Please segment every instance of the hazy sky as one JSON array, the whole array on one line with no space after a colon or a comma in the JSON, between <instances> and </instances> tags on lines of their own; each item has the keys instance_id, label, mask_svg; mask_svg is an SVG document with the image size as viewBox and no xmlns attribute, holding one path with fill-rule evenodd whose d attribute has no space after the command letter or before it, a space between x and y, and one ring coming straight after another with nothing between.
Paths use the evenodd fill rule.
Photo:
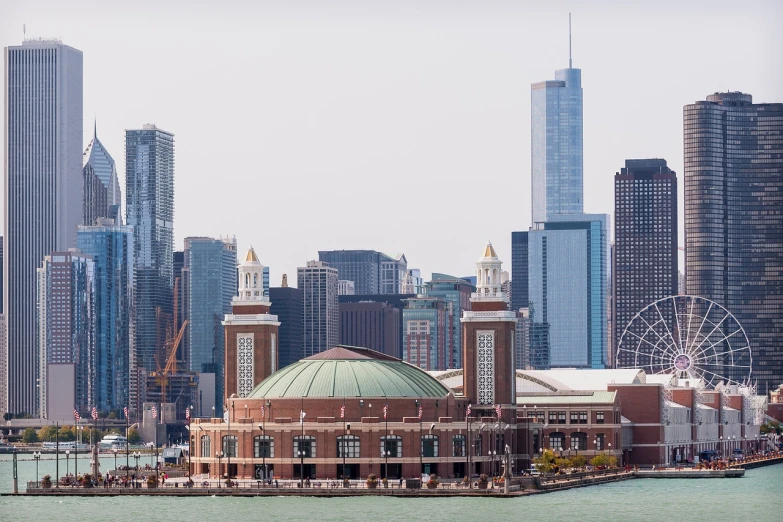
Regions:
<instances>
[{"instance_id":1,"label":"hazy sky","mask_svg":"<svg viewBox=\"0 0 783 522\"><path fill-rule=\"evenodd\" d=\"M753 94L755 102L783 102L783 4L780 0L619 2L427 1L337 1L303 2L147 0L1 0L0 5L0 44L19 45L25 23L28 37L55 37L84 52L85 146L91 137L93 115L97 115L99 137L115 158L124 189L124 130L152 122L176 135L175 249L181 249L184 236L236 235L242 252L251 243L270 270L273 287L285 271L294 282L296 269L323 249L376 249L393 255L400 252L428 278L432 271L470 275L485 241L490 238L510 271L510 233L530 225L530 83L549 79L568 64L568 11L573 12L573 64L583 70L585 206L587 212L613 212L613 176L628 158L664 157L679 176L682 202L682 107L716 91L739 90Z\"/></svg>"}]
</instances>

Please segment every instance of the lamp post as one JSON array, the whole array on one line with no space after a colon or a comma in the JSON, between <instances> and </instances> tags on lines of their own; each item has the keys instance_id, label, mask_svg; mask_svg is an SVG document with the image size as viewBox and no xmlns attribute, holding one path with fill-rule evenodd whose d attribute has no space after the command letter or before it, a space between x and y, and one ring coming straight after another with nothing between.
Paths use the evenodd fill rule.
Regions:
<instances>
[{"instance_id":1,"label":"lamp post","mask_svg":"<svg viewBox=\"0 0 783 522\"><path fill-rule=\"evenodd\" d=\"M233 399L231 402L231 414L228 418L228 427L227 451L227 476L230 481L231 477L231 460L232 446L236 449L236 444L232 444L231 431L230 432L231 424L231 417L234 416L234 409L235 405Z\"/></svg>"},{"instance_id":2,"label":"lamp post","mask_svg":"<svg viewBox=\"0 0 783 522\"><path fill-rule=\"evenodd\" d=\"M264 425L259 423L259 429L261 432L261 441L259 444L259 450L262 455L262 470L263 468L262 477L263 481L266 482L267 477L265 460L266 456L266 451L267 445L262 444L266 442L265 436Z\"/></svg>"},{"instance_id":3,"label":"lamp post","mask_svg":"<svg viewBox=\"0 0 783 522\"><path fill-rule=\"evenodd\" d=\"M118 450L115 446L115 448L113 448L114 460L114 464L115 464L114 468L115 476L117 473L117 458Z\"/></svg>"},{"instance_id":4,"label":"lamp post","mask_svg":"<svg viewBox=\"0 0 783 522\"><path fill-rule=\"evenodd\" d=\"M421 415L419 415L419 411L420 405L419 400L415 400L416 413L419 417L419 445L420 467L418 475L419 481L421 478L423 467L423 456L421 436L422 425L421 422Z\"/></svg>"},{"instance_id":5,"label":"lamp post","mask_svg":"<svg viewBox=\"0 0 783 522\"><path fill-rule=\"evenodd\" d=\"M222 477L221 476L221 460L225 454L221 451L217 451L219 452L216 452L216 457L218 460L218 468L217 472L218 480L218 484L219 488L222 487L220 483Z\"/></svg>"},{"instance_id":6,"label":"lamp post","mask_svg":"<svg viewBox=\"0 0 783 522\"><path fill-rule=\"evenodd\" d=\"M300 459L300 483L299 487L302 488L304 485L304 470L303 466L305 454L304 447L303 439L300 444L300 448L297 452L298 456Z\"/></svg>"},{"instance_id":7,"label":"lamp post","mask_svg":"<svg viewBox=\"0 0 783 522\"><path fill-rule=\"evenodd\" d=\"M346 438L350 435L350 431L351 427L350 423L346 423L348 424L344 424L344 431L342 441L342 453L343 463L342 472L342 476L343 482L346 478Z\"/></svg>"},{"instance_id":8,"label":"lamp post","mask_svg":"<svg viewBox=\"0 0 783 522\"><path fill-rule=\"evenodd\" d=\"M719 445L720 451L719 451L721 459L724 457L723 440L723 436L720 436L719 438L720 440Z\"/></svg>"},{"instance_id":9,"label":"lamp post","mask_svg":"<svg viewBox=\"0 0 783 522\"><path fill-rule=\"evenodd\" d=\"M39 482L39 461L41 457L41 453L38 451L33 453L33 458L35 459L36 465L36 482Z\"/></svg>"},{"instance_id":10,"label":"lamp post","mask_svg":"<svg viewBox=\"0 0 783 522\"><path fill-rule=\"evenodd\" d=\"M188 409L188 436L189 440L188 449L188 471L187 475L188 479L188 485L190 484L192 475L191 458L195 443L195 436L193 436L191 428L191 421L193 414L194 406L189 404Z\"/></svg>"},{"instance_id":11,"label":"lamp post","mask_svg":"<svg viewBox=\"0 0 783 522\"><path fill-rule=\"evenodd\" d=\"M69 462L70 450L66 450L65 452L66 456L66 478L69 474Z\"/></svg>"}]
</instances>

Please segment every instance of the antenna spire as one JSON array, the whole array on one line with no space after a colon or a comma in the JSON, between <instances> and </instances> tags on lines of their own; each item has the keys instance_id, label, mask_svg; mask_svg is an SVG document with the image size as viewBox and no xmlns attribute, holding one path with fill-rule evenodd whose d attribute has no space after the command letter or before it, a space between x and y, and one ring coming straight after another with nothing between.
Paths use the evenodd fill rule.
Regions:
<instances>
[{"instance_id":1,"label":"antenna spire","mask_svg":"<svg viewBox=\"0 0 783 522\"><path fill-rule=\"evenodd\" d=\"M569 69L572 68L572 49L571 24L571 14L569 11Z\"/></svg>"}]
</instances>

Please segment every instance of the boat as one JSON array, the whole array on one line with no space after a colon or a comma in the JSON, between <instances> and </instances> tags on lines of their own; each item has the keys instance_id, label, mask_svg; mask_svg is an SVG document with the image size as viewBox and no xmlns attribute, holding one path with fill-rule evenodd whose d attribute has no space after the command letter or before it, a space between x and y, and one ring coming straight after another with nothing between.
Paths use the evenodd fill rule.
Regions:
<instances>
[{"instance_id":1,"label":"boat","mask_svg":"<svg viewBox=\"0 0 783 522\"><path fill-rule=\"evenodd\" d=\"M128 446L128 441L126 437L118 434L109 434L104 437L98 444L99 449L107 450L118 449L124 449Z\"/></svg>"}]
</instances>

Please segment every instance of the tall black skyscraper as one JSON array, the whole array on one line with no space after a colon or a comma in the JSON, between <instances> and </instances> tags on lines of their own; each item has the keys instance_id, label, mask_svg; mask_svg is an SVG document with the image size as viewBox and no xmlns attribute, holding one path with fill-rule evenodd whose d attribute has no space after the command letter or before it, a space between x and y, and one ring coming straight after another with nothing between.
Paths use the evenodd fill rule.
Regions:
<instances>
[{"instance_id":1,"label":"tall black skyscraper","mask_svg":"<svg viewBox=\"0 0 783 522\"><path fill-rule=\"evenodd\" d=\"M512 233L512 258L511 263L512 267L511 280L511 306L512 310L517 310L529 307L529 299L528 282L529 272L528 249L528 233L525 231L516 231Z\"/></svg>"},{"instance_id":2,"label":"tall black skyscraper","mask_svg":"<svg viewBox=\"0 0 783 522\"><path fill-rule=\"evenodd\" d=\"M300 360L303 356L303 303L302 292L299 288L287 287L287 278L284 278L282 287L269 289L271 305L269 313L277 316L280 323L278 331L279 339L279 369Z\"/></svg>"},{"instance_id":3,"label":"tall black skyscraper","mask_svg":"<svg viewBox=\"0 0 783 522\"><path fill-rule=\"evenodd\" d=\"M615 245L613 251L613 266L612 289L614 306L612 322L614 330L611 362L615 363L617 347L624 330L637 312L658 299L678 294L677 223L677 184L676 173L670 170L663 159L626 160L625 165L615 176ZM633 360L622 360L621 366L633 365ZM638 336L643 336L645 332L635 332Z\"/></svg>"},{"instance_id":4,"label":"tall black skyscraper","mask_svg":"<svg viewBox=\"0 0 783 522\"><path fill-rule=\"evenodd\" d=\"M752 350L752 379L757 380L761 393L778 386L783 378L783 103L753 104L751 95L737 92L711 94L707 99L684 107L685 211L686 278L687 292L713 300L733 314L745 330Z\"/></svg>"}]
</instances>

